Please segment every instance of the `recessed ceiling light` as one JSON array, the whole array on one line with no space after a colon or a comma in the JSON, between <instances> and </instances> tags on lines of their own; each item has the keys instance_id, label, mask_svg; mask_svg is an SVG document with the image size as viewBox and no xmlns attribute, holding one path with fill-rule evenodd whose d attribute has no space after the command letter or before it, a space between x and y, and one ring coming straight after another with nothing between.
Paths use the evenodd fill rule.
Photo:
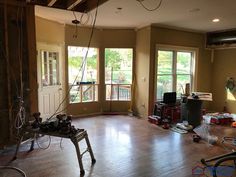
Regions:
<instances>
[{"instance_id":1,"label":"recessed ceiling light","mask_svg":"<svg viewBox=\"0 0 236 177\"><path fill-rule=\"evenodd\" d=\"M194 9L190 9L189 12L194 13L195 12L199 12L200 10L200 8L192 8Z\"/></svg>"},{"instance_id":2,"label":"recessed ceiling light","mask_svg":"<svg viewBox=\"0 0 236 177\"><path fill-rule=\"evenodd\" d=\"M216 23L220 21L220 19L216 18L211 21Z\"/></svg>"},{"instance_id":3,"label":"recessed ceiling light","mask_svg":"<svg viewBox=\"0 0 236 177\"><path fill-rule=\"evenodd\" d=\"M121 7L117 7L115 13L117 14L121 13L121 12L123 8Z\"/></svg>"}]
</instances>

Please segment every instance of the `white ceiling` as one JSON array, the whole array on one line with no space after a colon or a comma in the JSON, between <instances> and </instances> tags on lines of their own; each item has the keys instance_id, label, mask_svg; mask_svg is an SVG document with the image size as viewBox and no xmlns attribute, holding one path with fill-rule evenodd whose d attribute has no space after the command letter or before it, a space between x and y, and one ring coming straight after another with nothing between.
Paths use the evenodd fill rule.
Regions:
<instances>
[{"instance_id":1,"label":"white ceiling","mask_svg":"<svg viewBox=\"0 0 236 177\"><path fill-rule=\"evenodd\" d=\"M236 28L236 0L163 0L161 7L157 10L152 12L147 11L141 6L137 0L109 0L109 1L98 7L98 14L96 24L97 27L112 28L140 28L151 24L155 24L161 26L167 26L177 28L182 28L187 30L191 30L205 32L223 30ZM37 6L35 12L37 16L65 24L71 24L71 22L75 17L71 11L60 10L51 8ZM159 2L159 0L144 0L143 3L147 7L152 8L156 6ZM219 18L220 22L214 24L211 20L215 18ZM76 13L77 18L79 19L81 14L80 13ZM94 16L95 10L90 13ZM122 8L122 10L117 10L117 8ZM84 20L86 19L84 15ZM91 24L91 21L88 23Z\"/></svg>"}]
</instances>

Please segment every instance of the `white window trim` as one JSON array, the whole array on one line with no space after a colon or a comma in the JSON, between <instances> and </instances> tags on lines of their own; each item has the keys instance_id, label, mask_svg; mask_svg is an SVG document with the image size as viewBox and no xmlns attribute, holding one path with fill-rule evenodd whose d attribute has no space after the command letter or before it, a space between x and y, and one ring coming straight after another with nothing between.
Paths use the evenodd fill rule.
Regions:
<instances>
[{"instance_id":1,"label":"white window trim","mask_svg":"<svg viewBox=\"0 0 236 177\"><path fill-rule=\"evenodd\" d=\"M192 71L192 84L191 89L192 91L196 91L197 89L197 85L198 85L197 81L198 81L197 77L198 69L198 63L199 57L198 59L199 53L199 48L192 47L180 46L173 45L161 44L156 44L155 57L155 82L156 84L157 82L157 64L158 50L168 50L188 52L192 52L194 56L193 57L194 59L192 60L193 64ZM155 83L155 90L156 92L157 86ZM155 100L157 100L156 96L158 95L154 94L155 96Z\"/></svg>"}]
</instances>

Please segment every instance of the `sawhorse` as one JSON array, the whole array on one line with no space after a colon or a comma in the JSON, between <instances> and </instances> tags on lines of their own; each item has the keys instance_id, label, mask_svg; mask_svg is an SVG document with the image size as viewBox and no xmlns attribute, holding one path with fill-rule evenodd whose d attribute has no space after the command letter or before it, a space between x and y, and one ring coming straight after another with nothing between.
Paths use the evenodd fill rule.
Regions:
<instances>
[{"instance_id":1,"label":"sawhorse","mask_svg":"<svg viewBox=\"0 0 236 177\"><path fill-rule=\"evenodd\" d=\"M85 130L78 131L78 133L74 134L67 134L69 135L60 134L60 133L56 131L52 132L43 132L38 129L26 128L24 128L20 134L20 138L17 144L16 150L14 155L13 160L17 159L17 154L19 150L19 148L24 137L24 135L29 134L31 134L33 138L34 136L38 134L52 136L63 138L67 138L71 140L75 147L77 155L78 161L80 167L80 171L81 175L85 175L85 171L83 167L82 159L83 155L87 152L89 152L91 158L92 164L92 165L95 164L96 160L94 156L90 142L88 136L87 131ZM79 145L79 142L84 139L85 139L87 146L86 150L85 151L81 153ZM31 145L30 150L31 152L34 148L35 139L34 141L34 139L31 140Z\"/></svg>"}]
</instances>

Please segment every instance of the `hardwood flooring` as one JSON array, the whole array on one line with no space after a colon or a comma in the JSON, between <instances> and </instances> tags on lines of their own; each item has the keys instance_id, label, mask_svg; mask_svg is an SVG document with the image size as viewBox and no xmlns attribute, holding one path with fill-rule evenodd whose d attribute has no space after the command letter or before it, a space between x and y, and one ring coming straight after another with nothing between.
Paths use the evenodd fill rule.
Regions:
<instances>
[{"instance_id":1,"label":"hardwood flooring","mask_svg":"<svg viewBox=\"0 0 236 177\"><path fill-rule=\"evenodd\" d=\"M200 159L217 155L228 152L219 144L212 146L203 141L195 144L192 140L192 134L180 134L169 130L165 130L150 123L146 120L133 117L116 115L114 116L99 116L87 118L82 118L73 120L73 124L78 128L83 128L87 130L97 163L93 167L88 153L84 154L83 161L85 172L85 177L188 177L192 176L192 168L199 164ZM80 176L80 171L74 146L70 140L63 140L62 144L63 148L60 148L60 138L53 137L50 148L46 150L41 150L35 144L35 150L29 153L26 152L29 147L29 144L22 145L17 160L13 161L9 165L21 168L27 175L27 177L76 177ZM222 136L236 136L236 129L213 126L212 131L216 134ZM15 149L11 148L0 152L0 165L6 165L12 157ZM80 142L80 147L85 150L85 142Z\"/></svg>"}]
</instances>

